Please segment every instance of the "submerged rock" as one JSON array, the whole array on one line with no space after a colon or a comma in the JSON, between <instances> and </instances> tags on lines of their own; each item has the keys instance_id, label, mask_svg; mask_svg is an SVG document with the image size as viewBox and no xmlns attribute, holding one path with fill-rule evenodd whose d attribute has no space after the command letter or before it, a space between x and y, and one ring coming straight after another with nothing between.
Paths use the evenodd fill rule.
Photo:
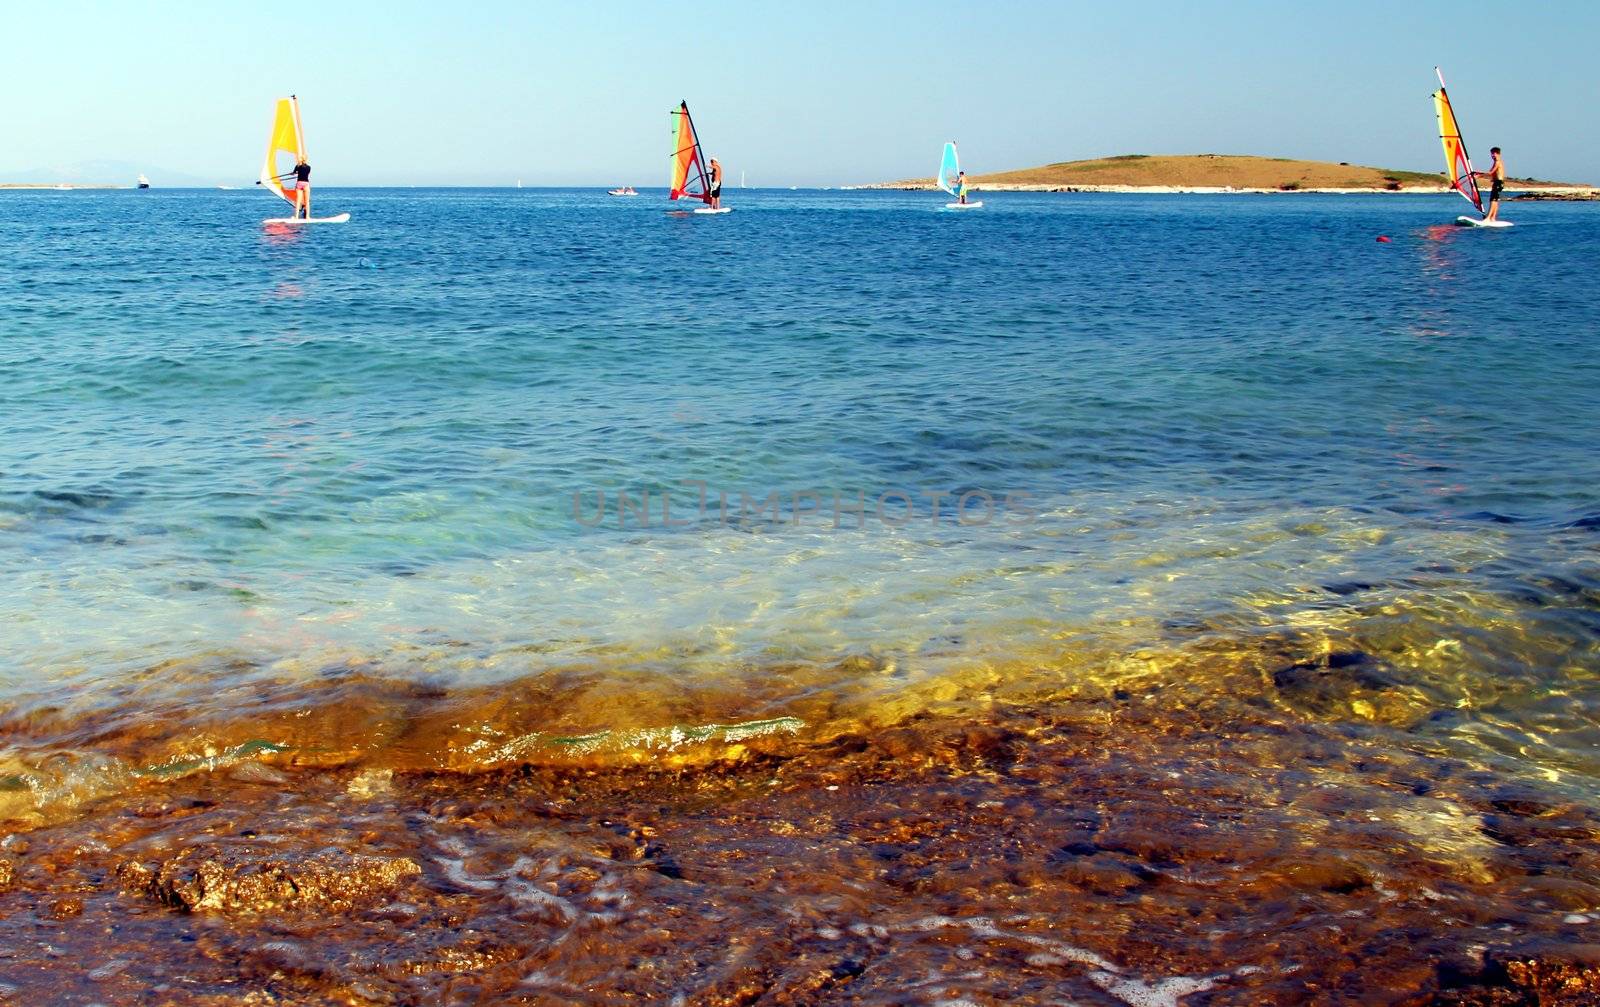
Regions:
<instances>
[{"instance_id":1,"label":"submerged rock","mask_svg":"<svg viewBox=\"0 0 1600 1007\"><path fill-rule=\"evenodd\" d=\"M324 851L303 859L288 859L247 849L194 847L154 866L126 861L117 871L124 886L171 906L193 912L211 911L224 914L261 913L310 907L325 911L347 911L361 904L373 904L388 898L402 880L422 873L415 859Z\"/></svg>"},{"instance_id":2,"label":"submerged rock","mask_svg":"<svg viewBox=\"0 0 1600 1007\"><path fill-rule=\"evenodd\" d=\"M1448 966L1441 971L1444 989L1428 1003L1451 1007L1590 1007L1600 1003L1600 945L1543 940L1484 952L1476 964Z\"/></svg>"},{"instance_id":3,"label":"submerged rock","mask_svg":"<svg viewBox=\"0 0 1600 1007\"><path fill-rule=\"evenodd\" d=\"M1433 711L1433 705L1414 688L1403 681L1399 670L1370 654L1359 651L1335 651L1315 659L1302 661L1277 669L1271 677L1279 697L1296 709L1320 718L1335 720L1352 718L1405 726L1421 721Z\"/></svg>"}]
</instances>

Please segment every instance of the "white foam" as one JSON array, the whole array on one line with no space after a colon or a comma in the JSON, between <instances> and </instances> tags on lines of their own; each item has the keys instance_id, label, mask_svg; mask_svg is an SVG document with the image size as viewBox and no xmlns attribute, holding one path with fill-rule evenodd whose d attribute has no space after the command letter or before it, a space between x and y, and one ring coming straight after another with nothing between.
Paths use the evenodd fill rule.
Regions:
<instances>
[{"instance_id":1,"label":"white foam","mask_svg":"<svg viewBox=\"0 0 1600 1007\"><path fill-rule=\"evenodd\" d=\"M1114 975L1104 972L1091 973L1090 978L1102 989L1133 1007L1179 1007L1179 1001L1184 997L1194 993L1210 990L1215 984L1215 978L1170 977L1150 984L1140 980Z\"/></svg>"}]
</instances>

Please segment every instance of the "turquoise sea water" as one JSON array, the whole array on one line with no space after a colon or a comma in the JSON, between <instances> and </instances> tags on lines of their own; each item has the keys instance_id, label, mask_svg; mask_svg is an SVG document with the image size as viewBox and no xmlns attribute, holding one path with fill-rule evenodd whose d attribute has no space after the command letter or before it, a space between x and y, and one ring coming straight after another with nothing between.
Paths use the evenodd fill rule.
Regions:
<instances>
[{"instance_id":1,"label":"turquoise sea water","mask_svg":"<svg viewBox=\"0 0 1600 1007\"><path fill-rule=\"evenodd\" d=\"M1195 683L1243 667L1315 716L1385 725L1588 787L1600 769L1600 449L1600 210L1589 204L1509 204L1514 230L1487 233L1447 226L1465 205L1453 197L986 195L984 210L954 215L929 193L730 191L728 217L673 216L659 191L621 200L586 190L318 190L318 213L352 212L351 224L280 233L258 223L277 208L258 192L0 192L0 625L0 709L10 719L0 761L26 772L143 717L248 720L263 691L353 674L453 690L543 691L536 727L666 729L794 717L822 690L838 708L905 710L1175 674ZM1294 694L1282 670L1315 661L1366 668L1350 695ZM169 739L168 756L214 750L210 725ZM582 688L549 685L580 668Z\"/></svg>"}]
</instances>

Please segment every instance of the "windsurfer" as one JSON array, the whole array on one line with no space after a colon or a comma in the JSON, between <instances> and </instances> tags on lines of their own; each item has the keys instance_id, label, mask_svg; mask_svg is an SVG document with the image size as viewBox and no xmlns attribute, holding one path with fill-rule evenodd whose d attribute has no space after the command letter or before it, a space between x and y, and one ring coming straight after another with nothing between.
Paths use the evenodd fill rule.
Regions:
<instances>
[{"instance_id":1,"label":"windsurfer","mask_svg":"<svg viewBox=\"0 0 1600 1007\"><path fill-rule=\"evenodd\" d=\"M295 179L295 216L310 219L310 206L311 196L309 179L311 170L307 159L302 155L297 161L292 173Z\"/></svg>"},{"instance_id":2,"label":"windsurfer","mask_svg":"<svg viewBox=\"0 0 1600 1007\"><path fill-rule=\"evenodd\" d=\"M1486 178L1492 180L1489 207L1484 220L1496 221L1506 177L1506 170L1501 157L1501 150L1498 146L1490 148L1492 162L1489 170L1473 173L1476 178Z\"/></svg>"},{"instance_id":3,"label":"windsurfer","mask_svg":"<svg viewBox=\"0 0 1600 1007\"><path fill-rule=\"evenodd\" d=\"M968 187L964 170L958 172L955 187L959 203L963 204L967 203Z\"/></svg>"},{"instance_id":4,"label":"windsurfer","mask_svg":"<svg viewBox=\"0 0 1600 1007\"><path fill-rule=\"evenodd\" d=\"M718 159L714 157L709 160L710 180L710 209L720 209L720 195L722 190L723 170Z\"/></svg>"}]
</instances>

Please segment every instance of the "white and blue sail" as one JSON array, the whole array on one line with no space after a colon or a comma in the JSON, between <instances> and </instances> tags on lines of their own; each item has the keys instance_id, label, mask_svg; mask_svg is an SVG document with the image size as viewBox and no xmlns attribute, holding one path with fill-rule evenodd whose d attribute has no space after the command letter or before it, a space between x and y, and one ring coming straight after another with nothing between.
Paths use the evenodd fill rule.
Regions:
<instances>
[{"instance_id":1,"label":"white and blue sail","mask_svg":"<svg viewBox=\"0 0 1600 1007\"><path fill-rule=\"evenodd\" d=\"M957 188L960 171L956 145L952 140L945 145L937 179L937 186L950 195L960 197Z\"/></svg>"}]
</instances>

